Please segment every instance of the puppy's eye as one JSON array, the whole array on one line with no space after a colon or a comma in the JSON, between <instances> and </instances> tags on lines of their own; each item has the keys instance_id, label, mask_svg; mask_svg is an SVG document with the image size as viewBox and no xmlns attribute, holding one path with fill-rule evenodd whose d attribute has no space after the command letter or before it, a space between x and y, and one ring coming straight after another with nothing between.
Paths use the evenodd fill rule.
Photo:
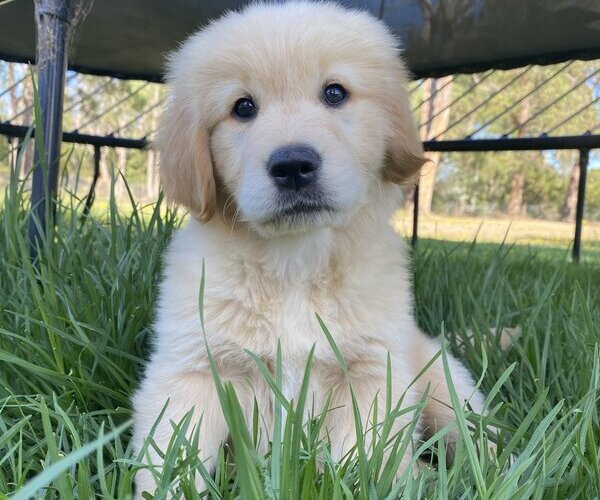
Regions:
<instances>
[{"instance_id":1,"label":"puppy's eye","mask_svg":"<svg viewBox=\"0 0 600 500\"><path fill-rule=\"evenodd\" d=\"M337 106L343 103L347 98L348 94L346 90L342 85L338 84L331 84L326 86L323 92L323 98L326 103L331 106Z\"/></svg>"},{"instance_id":2,"label":"puppy's eye","mask_svg":"<svg viewBox=\"0 0 600 500\"><path fill-rule=\"evenodd\" d=\"M234 116L241 119L246 120L253 118L257 114L257 109L253 101L250 97L245 97L237 100L232 110Z\"/></svg>"}]
</instances>

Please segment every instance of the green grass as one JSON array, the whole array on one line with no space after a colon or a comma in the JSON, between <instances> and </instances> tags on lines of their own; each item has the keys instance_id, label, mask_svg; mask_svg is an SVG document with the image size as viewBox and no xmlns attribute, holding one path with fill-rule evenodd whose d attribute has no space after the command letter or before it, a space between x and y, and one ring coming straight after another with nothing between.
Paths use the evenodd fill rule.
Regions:
<instances>
[{"instance_id":1,"label":"green grass","mask_svg":"<svg viewBox=\"0 0 600 500\"><path fill-rule=\"evenodd\" d=\"M407 473L394 482L395 465L409 442L410 429L396 436L390 434L391 422L404 409L386 400L389 416L374 432L375 445L369 454L358 445L341 463L333 463L319 431L324 421L318 411L307 424L302 421L306 400L286 401L280 393L281 366L278 362L273 374L252 357L273 389L276 419L281 425L266 456L256 452L259 414L250 428L245 427L232 386L217 380L221 402L231 428L231 442L220 455L216 476L211 479L196 458L198 434L185 438L190 419L175 424L177 431L167 451L165 470L155 470L162 491L198 499L190 471L198 470L206 477L213 498L458 498L600 498L600 265L594 260L578 265L570 264L564 252L494 245L475 245L421 241L413 260L418 322L432 336L444 331L452 352L471 330L475 338L460 355L480 381L488 397L489 415L482 420L456 405L457 421L462 437L453 467L445 465L443 430L419 448L429 457L440 456L437 464L426 465L416 480ZM130 444L131 396L148 355L152 319L163 250L181 221L160 202L153 209L118 211L113 201L106 216L81 219L81 205L73 198L63 199L58 228L37 270L31 265L26 239L26 200L15 182L8 187L0 217L0 498L126 498L132 495L134 475L141 465ZM488 333L489 325L520 327L523 332L509 351L501 351L496 337ZM487 439L483 428L492 422L500 427L497 460L491 460L474 445ZM391 447L389 465L383 460L384 448Z\"/></svg>"}]
</instances>

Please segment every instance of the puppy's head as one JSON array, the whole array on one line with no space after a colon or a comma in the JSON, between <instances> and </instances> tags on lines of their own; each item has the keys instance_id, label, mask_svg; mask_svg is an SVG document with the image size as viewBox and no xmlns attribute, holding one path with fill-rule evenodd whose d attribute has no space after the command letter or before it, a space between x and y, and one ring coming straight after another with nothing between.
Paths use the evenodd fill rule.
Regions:
<instances>
[{"instance_id":1,"label":"puppy's head","mask_svg":"<svg viewBox=\"0 0 600 500\"><path fill-rule=\"evenodd\" d=\"M405 183L415 176L424 161L417 131L412 118L405 86L406 74L395 40L385 26L366 13L347 10L336 5L295 2L276 5L254 5L239 13L231 13L189 38L170 59L167 78L171 92L158 139L163 184L168 197L188 207L198 220L208 221L218 207L236 206L236 216L262 235L296 232L326 225L342 225L367 202L371 186L384 182Z\"/></svg>"}]
</instances>

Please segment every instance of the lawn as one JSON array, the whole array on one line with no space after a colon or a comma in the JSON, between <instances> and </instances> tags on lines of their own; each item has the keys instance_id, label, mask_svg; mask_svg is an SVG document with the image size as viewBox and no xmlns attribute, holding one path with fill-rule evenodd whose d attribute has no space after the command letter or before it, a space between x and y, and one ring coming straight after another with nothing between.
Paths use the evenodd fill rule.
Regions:
<instances>
[{"instance_id":1,"label":"lawn","mask_svg":"<svg viewBox=\"0 0 600 500\"><path fill-rule=\"evenodd\" d=\"M418 232L420 237L431 238L438 240L461 242L470 242L475 241L489 243L514 243L524 247L535 247L543 252L550 248L555 249L566 249L573 244L575 226L574 222L556 221L523 217L519 218L484 216L452 216L432 213L428 215L420 214ZM584 219L582 230L582 258L600 259L600 222ZM398 211L393 221L396 229L399 233L408 237L412 234L412 211Z\"/></svg>"},{"instance_id":2,"label":"lawn","mask_svg":"<svg viewBox=\"0 0 600 500\"><path fill-rule=\"evenodd\" d=\"M394 481L393 463L405 446L411 446L408 431L392 437L386 430L399 409L391 408L383 426L376 429L375 447L369 455L359 445L338 465L329 458L327 444L319 438L320 414L303 424L303 401L287 402L275 396L276 416L288 409L266 457L253 451L258 430L240 425L239 408L229 386L221 385L222 405L232 429L232 440L221 453L216 478L209 480L212 498L518 498L600 498L600 261L591 259L579 265L569 263L564 251L493 245L477 245L421 240L414 256L414 282L419 323L431 336L446 332L447 348L463 358L488 396L489 415L481 419L455 404L461 439L453 466L447 466L443 457L443 429L427 443L414 443L424 455L420 474L416 479L407 474ZM130 399L150 348L151 324L162 253L180 219L159 203L154 209L118 211L112 203L107 216L83 218L75 200L63 200L59 227L37 270L28 257L24 203L17 186L11 185L0 215L0 498L129 498L133 491L133 477L141 462L130 446ZM182 421L166 454L167 468L155 471L164 494L171 489L175 496L200 497L190 484L191 470L204 471L195 456L196 438L183 438L188 421ZM522 332L508 351L500 350L497 336L488 332L491 325L519 327ZM491 461L476 445L489 438L498 441L498 455ZM381 455L389 445L392 465L386 467ZM278 367L273 374L265 372L277 393ZM488 437L484 429L497 424L500 435Z\"/></svg>"}]
</instances>

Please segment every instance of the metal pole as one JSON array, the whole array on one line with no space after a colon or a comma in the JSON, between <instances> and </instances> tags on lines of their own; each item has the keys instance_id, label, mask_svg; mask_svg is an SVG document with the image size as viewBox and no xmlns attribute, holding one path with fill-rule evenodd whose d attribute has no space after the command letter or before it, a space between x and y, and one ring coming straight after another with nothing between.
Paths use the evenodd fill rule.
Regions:
<instances>
[{"instance_id":1,"label":"metal pole","mask_svg":"<svg viewBox=\"0 0 600 500\"><path fill-rule=\"evenodd\" d=\"M411 244L414 249L418 241L418 229L419 207L419 182L415 186L413 198L413 223Z\"/></svg>"},{"instance_id":2,"label":"metal pole","mask_svg":"<svg viewBox=\"0 0 600 500\"><path fill-rule=\"evenodd\" d=\"M580 173L578 187L575 226L575 232L573 248L573 259L576 263L580 261L581 251L581 244L582 228L585 200L585 194L587 173L587 169L589 161L589 149L583 149L579 151L579 163Z\"/></svg>"},{"instance_id":3,"label":"metal pole","mask_svg":"<svg viewBox=\"0 0 600 500\"><path fill-rule=\"evenodd\" d=\"M96 145L94 147L94 170L93 177L85 203L83 213L84 217L88 215L90 211L95 198L95 190L96 186L100 173L101 151L100 146Z\"/></svg>"},{"instance_id":4,"label":"metal pole","mask_svg":"<svg viewBox=\"0 0 600 500\"><path fill-rule=\"evenodd\" d=\"M53 224L56 211L55 201L58 184L58 175L62 130L63 99L67 64L67 51L71 30L73 0L35 0L35 15L37 31L37 48L38 94L41 115L37 121L42 129L36 134L31 201L31 215L29 223L29 240L33 259L37 257L38 249L44 237Z\"/></svg>"}]
</instances>

